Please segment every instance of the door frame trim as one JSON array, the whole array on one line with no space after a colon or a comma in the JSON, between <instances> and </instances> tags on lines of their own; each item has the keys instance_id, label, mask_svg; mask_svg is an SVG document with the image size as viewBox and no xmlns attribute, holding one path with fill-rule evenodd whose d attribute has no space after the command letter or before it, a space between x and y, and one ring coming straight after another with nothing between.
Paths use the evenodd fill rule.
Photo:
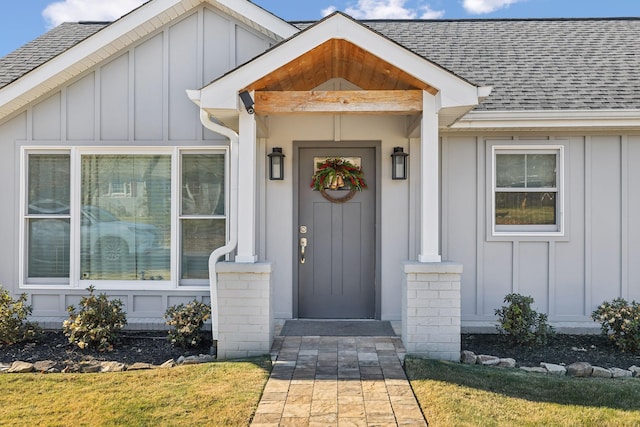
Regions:
<instances>
[{"instance_id":1,"label":"door frame trim","mask_svg":"<svg viewBox=\"0 0 640 427\"><path fill-rule=\"evenodd\" d=\"M293 302L292 312L294 319L299 317L298 297L299 289L298 266L298 239L299 207L299 193L301 184L298 179L299 169L300 149L349 148L374 148L374 161L376 173L375 180L375 217L374 221L375 243L375 270L374 275L375 279L374 288L374 319L381 320L381 224L380 220L381 216L381 151L382 141L293 141L293 162L292 166L293 188L293 219L292 260Z\"/></svg>"}]
</instances>

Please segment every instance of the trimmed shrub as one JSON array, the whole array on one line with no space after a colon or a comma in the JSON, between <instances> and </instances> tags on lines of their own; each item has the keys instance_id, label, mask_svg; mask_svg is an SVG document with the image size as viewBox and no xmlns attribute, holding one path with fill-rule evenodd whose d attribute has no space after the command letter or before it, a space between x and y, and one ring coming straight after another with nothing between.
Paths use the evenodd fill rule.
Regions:
<instances>
[{"instance_id":1,"label":"trimmed shrub","mask_svg":"<svg viewBox=\"0 0 640 427\"><path fill-rule=\"evenodd\" d=\"M26 321L27 316L32 313L32 307L26 304L27 299L27 295L23 293L15 300L10 296L7 290L0 286L0 344L7 345L11 345L36 338L40 334L41 330L35 322Z\"/></svg>"},{"instance_id":2,"label":"trimmed shrub","mask_svg":"<svg viewBox=\"0 0 640 427\"><path fill-rule=\"evenodd\" d=\"M185 347L197 347L202 340L201 329L205 321L209 319L211 315L211 308L206 304L195 300L187 304L181 304L170 307L166 310L164 317L166 320L166 324L173 328L168 333L168 339L174 346Z\"/></svg>"},{"instance_id":3,"label":"trimmed shrub","mask_svg":"<svg viewBox=\"0 0 640 427\"><path fill-rule=\"evenodd\" d=\"M513 344L520 345L543 345L547 343L549 338L554 332L553 328L547 324L547 314L538 313L530 307L535 301L531 296L525 296L516 293L512 293L505 296L504 301L507 305L495 310L495 314L499 317L498 331L506 336Z\"/></svg>"},{"instance_id":4,"label":"trimmed shrub","mask_svg":"<svg viewBox=\"0 0 640 427\"><path fill-rule=\"evenodd\" d=\"M79 310L72 306L67 307L69 318L63 322L63 331L69 338L69 342L74 343L80 348L95 347L100 351L111 351L115 340L127 322L125 313L122 309L123 303L120 299L109 300L106 294L102 293L95 297L94 293L95 287L91 286L87 288L89 295L81 298Z\"/></svg>"},{"instance_id":5,"label":"trimmed shrub","mask_svg":"<svg viewBox=\"0 0 640 427\"><path fill-rule=\"evenodd\" d=\"M628 303L624 298L618 298L608 302L604 302L590 315L593 320L600 323L603 335L608 336L614 343L617 347L626 352L638 352L640 349L640 304L634 301Z\"/></svg>"}]
</instances>

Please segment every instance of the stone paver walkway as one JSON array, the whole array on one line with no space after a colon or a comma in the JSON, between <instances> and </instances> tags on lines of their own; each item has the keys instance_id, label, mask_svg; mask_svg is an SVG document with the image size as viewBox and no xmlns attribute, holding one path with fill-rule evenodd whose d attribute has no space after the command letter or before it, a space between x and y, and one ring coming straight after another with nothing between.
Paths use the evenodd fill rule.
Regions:
<instances>
[{"instance_id":1,"label":"stone paver walkway","mask_svg":"<svg viewBox=\"0 0 640 427\"><path fill-rule=\"evenodd\" d=\"M288 336L276 338L272 353L275 363L252 423L252 427L283 426L393 426L401 425L422 426L427 425L403 370L401 362L405 352L399 337L310 337Z\"/></svg>"}]
</instances>

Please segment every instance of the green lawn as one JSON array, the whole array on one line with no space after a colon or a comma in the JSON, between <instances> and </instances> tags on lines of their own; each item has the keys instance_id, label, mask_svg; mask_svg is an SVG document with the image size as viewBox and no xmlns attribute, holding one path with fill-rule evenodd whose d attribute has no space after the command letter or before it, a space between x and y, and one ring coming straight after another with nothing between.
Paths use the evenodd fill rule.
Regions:
<instances>
[{"instance_id":1,"label":"green lawn","mask_svg":"<svg viewBox=\"0 0 640 427\"><path fill-rule=\"evenodd\" d=\"M571 378L526 373L517 369L504 369L464 365L457 363L407 358L406 363L407 374L430 427L447 426L640 426L640 379L633 378L623 379Z\"/></svg>"},{"instance_id":2,"label":"green lawn","mask_svg":"<svg viewBox=\"0 0 640 427\"><path fill-rule=\"evenodd\" d=\"M209 426L245 426L249 424L269 375L270 364L265 357L241 362L222 362L198 365L182 366L169 369L100 374L0 374L0 425L5 426Z\"/></svg>"}]
</instances>

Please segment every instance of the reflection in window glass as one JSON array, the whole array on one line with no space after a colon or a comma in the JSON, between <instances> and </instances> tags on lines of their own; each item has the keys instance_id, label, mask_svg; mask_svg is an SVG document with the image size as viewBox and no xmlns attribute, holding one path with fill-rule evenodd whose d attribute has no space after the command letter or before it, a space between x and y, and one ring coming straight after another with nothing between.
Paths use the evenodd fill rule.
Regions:
<instances>
[{"instance_id":1,"label":"reflection in window glass","mask_svg":"<svg viewBox=\"0 0 640 427\"><path fill-rule=\"evenodd\" d=\"M182 227L181 251L182 257L181 279L208 279L209 275L208 268L208 262L209 256L213 250L225 244L225 219L186 219L181 221Z\"/></svg>"},{"instance_id":2,"label":"reflection in window glass","mask_svg":"<svg viewBox=\"0 0 640 427\"><path fill-rule=\"evenodd\" d=\"M556 195L552 192L497 192L495 206L496 224L503 225L549 225L556 224Z\"/></svg>"},{"instance_id":3,"label":"reflection in window glass","mask_svg":"<svg viewBox=\"0 0 640 427\"><path fill-rule=\"evenodd\" d=\"M224 203L225 195L224 173L225 169L224 154L200 154L195 153L182 155L181 198L181 267L180 279L205 279L209 278L208 269L208 258L212 251L225 244L226 232L225 207Z\"/></svg>"},{"instance_id":4,"label":"reflection in window glass","mask_svg":"<svg viewBox=\"0 0 640 427\"><path fill-rule=\"evenodd\" d=\"M27 227L28 245L27 276L33 278L52 278L69 277L70 237L69 217L70 195L70 156L66 154L30 154L28 158L27 201Z\"/></svg>"},{"instance_id":5,"label":"reflection in window glass","mask_svg":"<svg viewBox=\"0 0 640 427\"><path fill-rule=\"evenodd\" d=\"M32 278L48 278L69 277L69 265L70 249L69 245L70 227L70 223L69 219L42 218L33 218L28 220L28 249L29 253L28 266L28 276Z\"/></svg>"},{"instance_id":6,"label":"reflection in window glass","mask_svg":"<svg viewBox=\"0 0 640 427\"><path fill-rule=\"evenodd\" d=\"M170 280L171 160L170 155L84 155L81 159L80 253L81 279L98 280Z\"/></svg>"},{"instance_id":7,"label":"reflection in window glass","mask_svg":"<svg viewBox=\"0 0 640 427\"><path fill-rule=\"evenodd\" d=\"M182 156L182 215L224 215L224 154L190 154Z\"/></svg>"}]
</instances>

